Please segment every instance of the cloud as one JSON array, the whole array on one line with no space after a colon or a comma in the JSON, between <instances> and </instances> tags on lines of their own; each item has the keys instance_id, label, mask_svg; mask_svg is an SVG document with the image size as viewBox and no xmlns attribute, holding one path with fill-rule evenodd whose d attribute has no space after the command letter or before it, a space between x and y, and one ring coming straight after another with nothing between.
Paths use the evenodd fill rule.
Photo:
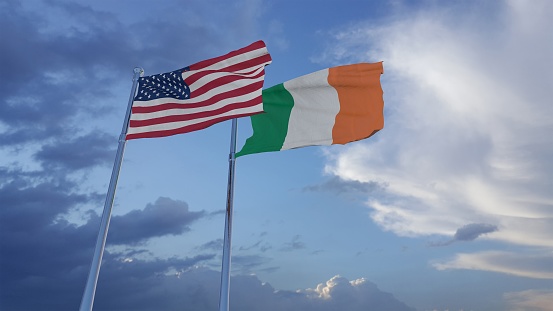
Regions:
<instances>
[{"instance_id":1,"label":"cloud","mask_svg":"<svg viewBox=\"0 0 553 311\"><path fill-rule=\"evenodd\" d=\"M553 291L549 290L526 290L528 291L515 292L511 292L504 294L504 298L510 306L509 311L547 311L551 310L551 301L553 301Z\"/></svg>"},{"instance_id":2,"label":"cloud","mask_svg":"<svg viewBox=\"0 0 553 311\"><path fill-rule=\"evenodd\" d=\"M444 242L437 242L431 243L431 246L443 246L448 245L456 241L472 241L485 234L494 232L498 230L497 226L489 224L468 224L458 229L451 240Z\"/></svg>"},{"instance_id":3,"label":"cloud","mask_svg":"<svg viewBox=\"0 0 553 311\"><path fill-rule=\"evenodd\" d=\"M183 292L179 293L176 289L183 289L180 287L170 290L173 280L178 284L178 277L184 273L190 278L191 274L185 272L204 261L211 259L214 255L205 255L188 258L155 259L146 261L134 258L122 257L118 254L106 252L96 292L94 310L119 310L123 309L140 310L157 310L161 307L168 306L167 310L178 310L178 303L182 309ZM49 276L42 273L4 285L3 279L0 307L7 310L74 310L78 308L85 284L88 265L83 265L63 272L57 270ZM214 277L211 281L214 288L217 283L216 272L212 271L206 278L204 282L209 281L209 277ZM201 295L196 299L186 296L191 304L200 302L208 297ZM20 299L22 292L34 299ZM201 290L200 286L196 286L195 291Z\"/></svg>"},{"instance_id":4,"label":"cloud","mask_svg":"<svg viewBox=\"0 0 553 311\"><path fill-rule=\"evenodd\" d=\"M349 281L338 276L319 286L324 286L328 293L324 298L315 294L316 290L309 289L294 291L284 291L276 290L269 284L263 283L255 276L239 275L231 278L230 302L233 307L244 311L261 309L270 311L283 310L334 310L339 306L351 311L372 309L396 311L414 310L396 299L391 295L381 291L373 284L363 279ZM168 276L158 278L156 287L145 287L140 295L129 296L125 295L118 300L116 298L120 291L114 286L110 296L114 298L94 306L100 310L129 308L135 310L180 310L185 303L188 311L217 309L219 274L212 270L198 269L190 269L176 277ZM151 290L157 288L162 290Z\"/></svg>"},{"instance_id":5,"label":"cloud","mask_svg":"<svg viewBox=\"0 0 553 311\"><path fill-rule=\"evenodd\" d=\"M100 165L107 165L111 163L115 157L115 149L108 146L115 146L116 139L112 136L100 133L90 133L83 136L73 138L69 140L63 139L57 139L52 143L47 145L43 145L39 151L34 154L35 159L42 163L49 168L53 166L61 167L70 170L75 170L93 167Z\"/></svg>"},{"instance_id":6,"label":"cloud","mask_svg":"<svg viewBox=\"0 0 553 311\"><path fill-rule=\"evenodd\" d=\"M516 1L505 1L476 10L473 2L466 2L454 8L427 7L417 12L399 9L395 16L383 23L358 23L331 33L332 45L317 60L327 63L336 63L383 60L385 70L382 81L384 91L386 124L384 129L366 141L348 145L340 152L329 157L327 170L341 179L363 183L374 182L386 185L385 191L366 200L373 219L381 228L401 236L455 236L456 240L478 236L477 227L455 231L467 224L494 224L498 229L487 239L529 247L542 247L547 251L553 249L553 203L553 181L550 177L553 173L553 140L547 133L553 132L553 108L551 104L553 76L553 38L547 30L553 28L553 4L548 1L537 1L535 6L526 6Z\"/></svg>"},{"instance_id":7,"label":"cloud","mask_svg":"<svg viewBox=\"0 0 553 311\"><path fill-rule=\"evenodd\" d=\"M206 215L204 211L196 212L191 212L186 202L171 199L164 197L159 197L154 204L150 203L142 210L134 210L122 216L113 216L111 220L110 229L110 234L108 237L108 243L121 244L134 244L153 237L158 237L166 235L176 235L181 234L190 230L188 225Z\"/></svg>"},{"instance_id":8,"label":"cloud","mask_svg":"<svg viewBox=\"0 0 553 311\"><path fill-rule=\"evenodd\" d=\"M82 205L99 203L103 197L92 193L81 193L77 184L64 178L62 174L47 174L40 171L26 172L16 168L0 168L0 195L2 202L0 213L0 250L2 256L0 263L0 308L8 310L65 310L76 309L83 291L99 226L99 216L92 212L88 214L88 219L81 225L69 222L64 215ZM189 225L203 216L205 212L190 212L186 203L161 197L153 204L148 204L144 210L133 211L121 216L114 216L107 246L113 244L134 243L154 237L183 233L189 230ZM201 253L192 258L159 259L147 254L144 250L132 249L126 252L105 252L103 268L100 280L107 279L112 285L120 280L138 280L145 274L152 279L169 271L182 271L200 263L215 258L213 253ZM26 295L34 299L20 299L21 295ZM123 270L121 264L126 264Z\"/></svg>"},{"instance_id":9,"label":"cloud","mask_svg":"<svg viewBox=\"0 0 553 311\"><path fill-rule=\"evenodd\" d=\"M320 192L329 192L338 194L355 193L353 194L360 193L365 194L370 193L381 190L386 186L373 181L367 182L362 182L355 180L344 180L336 176L332 176L322 183L315 185L307 186L303 188L303 191Z\"/></svg>"},{"instance_id":10,"label":"cloud","mask_svg":"<svg viewBox=\"0 0 553 311\"><path fill-rule=\"evenodd\" d=\"M469 224L457 229L457 230L454 236L454 240L465 241L472 241L484 234L494 232L498 230L497 226L489 224Z\"/></svg>"},{"instance_id":11,"label":"cloud","mask_svg":"<svg viewBox=\"0 0 553 311\"><path fill-rule=\"evenodd\" d=\"M456 255L453 259L446 261L433 263L433 265L437 270L458 269L480 270L490 271L530 278L541 279L553 279L553 257L549 254L535 253L516 253L501 251L486 251L475 253L461 253Z\"/></svg>"},{"instance_id":12,"label":"cloud","mask_svg":"<svg viewBox=\"0 0 553 311\"><path fill-rule=\"evenodd\" d=\"M82 113L88 113L92 119L108 111L106 104L107 100L99 100L101 96L110 96L112 91L111 86L118 75L104 75L106 71L112 73L128 62L122 54L110 59L112 49L122 43L117 44L107 39L122 36L99 28L73 36L68 33L47 31L47 21L44 13L26 9L18 1L6 1L3 5L0 21L0 28L11 30L6 32L4 39L11 44L1 46L2 59L0 64L9 78L0 87L0 122L6 127L0 138L0 145L20 145L27 142L34 142L49 138L67 136L71 133L75 133L78 126L75 119ZM49 10L56 8L60 2L52 2ZM65 12L60 17L72 14ZM113 47L106 51L106 46Z\"/></svg>"},{"instance_id":13,"label":"cloud","mask_svg":"<svg viewBox=\"0 0 553 311\"><path fill-rule=\"evenodd\" d=\"M140 311L161 310L181 310L183 305L187 305L187 310L196 310L217 309L220 275L218 271L202 268L202 263L213 258L214 254L206 254L193 257L143 260L139 258L140 252L116 253L106 252L98 284L95 300L94 309L101 311L126 309ZM304 289L295 291L277 290L267 283L263 283L254 275L235 274L231 278L230 302L234 307L245 311L262 309L270 311L285 310L319 311L334 310L339 307L354 311L372 309L403 311L414 310L395 298L390 294L380 291L374 284L362 279L351 281L337 276L313 289ZM22 279L16 282L3 279L0 295L0 307L9 310L75 310L79 305L87 271L87 265L70 266L65 273L55 270L51 274L39 273L34 277ZM232 260L240 265L243 258L247 262L258 262L259 260L237 256ZM34 299L19 299L21 291Z\"/></svg>"},{"instance_id":14,"label":"cloud","mask_svg":"<svg viewBox=\"0 0 553 311\"><path fill-rule=\"evenodd\" d=\"M224 243L223 239L216 239L203 244L198 247L198 249L203 250L211 250L219 252L222 252L223 248L223 243Z\"/></svg>"},{"instance_id":15,"label":"cloud","mask_svg":"<svg viewBox=\"0 0 553 311\"><path fill-rule=\"evenodd\" d=\"M295 235L292 239L292 241L290 242L285 243L283 247L280 249L283 251L291 251L305 249L306 247L305 243L301 241L300 242L301 236L299 235Z\"/></svg>"},{"instance_id":16,"label":"cloud","mask_svg":"<svg viewBox=\"0 0 553 311\"><path fill-rule=\"evenodd\" d=\"M0 210L0 221L2 225L0 230L5 230L6 233L24 231L30 228L42 227L52 224L60 214L64 214L76 206L88 203L94 203L98 201L99 196L93 193L79 193L75 182L68 180L63 176L57 176L57 174L52 174L48 175L39 171L24 171L19 168L10 168L0 167L0 172L2 176L0 183L0 195L2 198L2 207Z\"/></svg>"},{"instance_id":17,"label":"cloud","mask_svg":"<svg viewBox=\"0 0 553 311\"><path fill-rule=\"evenodd\" d=\"M303 293L321 308L317 310L335 310L343 308L347 306L346 310L388 310L392 311L397 310L414 310L403 303L397 300L390 294L381 292L376 285L364 279L359 279L351 281L339 276L335 276L325 283L318 284L317 288L298 291L299 293Z\"/></svg>"},{"instance_id":18,"label":"cloud","mask_svg":"<svg viewBox=\"0 0 553 311\"><path fill-rule=\"evenodd\" d=\"M36 1L32 4L15 1L3 1L0 13L0 29L8 30L3 33L3 40L11 43L0 46L0 65L6 78L0 86L0 145L20 145L30 142L41 142L46 139L72 139L73 133L85 134L93 130L104 128L105 123L102 117L119 107L112 101L120 100L121 84L128 81L125 87L129 88L132 69L138 65L143 66L148 74L163 72L186 66L201 60L207 55L218 56L220 52L235 49L252 42L252 24L256 19L257 2L234 10L235 14L218 14L216 10L204 11L205 6L192 4L183 6L173 4L163 15L167 18L138 24L126 24L127 19L119 16L120 12L110 12L93 8L87 3L59 1ZM220 34L220 28L213 26L223 20L236 26L236 36ZM230 12L226 5L220 12Z\"/></svg>"}]
</instances>

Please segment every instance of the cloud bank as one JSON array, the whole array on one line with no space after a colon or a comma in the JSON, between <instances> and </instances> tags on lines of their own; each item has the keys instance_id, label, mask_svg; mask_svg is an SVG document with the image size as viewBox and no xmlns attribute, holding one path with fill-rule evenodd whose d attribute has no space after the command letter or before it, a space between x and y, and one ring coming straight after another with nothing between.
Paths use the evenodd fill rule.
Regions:
<instances>
[{"instance_id":1,"label":"cloud bank","mask_svg":"<svg viewBox=\"0 0 553 311\"><path fill-rule=\"evenodd\" d=\"M417 13L399 7L395 17L380 24L356 24L332 33L332 46L317 60L331 62L384 61L385 72L382 78L385 101L386 128L370 139L351 145L336 155L329 155L328 172L348 182L379 183L387 186L380 193L370 195L367 201L373 220L384 229L401 236L454 236L454 240L486 239L526 247L544 249L544 254L528 257L510 254L520 260L519 268L492 269L488 263L493 257L488 253L471 254L470 265L460 264L458 259L440 268L461 267L505 272L532 277L552 275L553 265L539 265L541 271L519 271L530 267L521 263L527 260L541 262L553 249L553 178L553 135L553 108L551 104L553 79L553 38L549 32L553 27L553 4L549 1L537 1L530 5L517 1L491 2L486 10L476 10L472 2L459 3L448 8L431 7ZM473 228L462 228L467 224L486 224L491 227L483 231L468 232Z\"/></svg>"}]
</instances>

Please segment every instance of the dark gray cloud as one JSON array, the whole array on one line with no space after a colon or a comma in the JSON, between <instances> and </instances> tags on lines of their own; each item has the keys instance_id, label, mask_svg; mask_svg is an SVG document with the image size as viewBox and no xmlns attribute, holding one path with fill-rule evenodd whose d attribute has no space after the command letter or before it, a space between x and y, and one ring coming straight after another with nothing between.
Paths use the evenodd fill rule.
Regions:
<instances>
[{"instance_id":1,"label":"dark gray cloud","mask_svg":"<svg viewBox=\"0 0 553 311\"><path fill-rule=\"evenodd\" d=\"M66 136L70 133L75 133L79 125L78 117L84 115L91 119L97 119L113 110L110 101L119 90L113 89L117 81L130 81L133 67L140 65L147 69L147 75L183 67L201 59L200 55L213 55L208 51L221 42L218 33L208 26L192 24L187 18L155 20L135 25L124 25L113 13L95 10L89 6L71 2L57 1L37 2L34 11L18 1L3 1L0 13L0 29L2 40L10 43L0 45L0 65L4 78L0 86L0 121L8 127L0 137L0 145L17 145L31 141L35 142L54 137Z\"/></svg>"},{"instance_id":2,"label":"dark gray cloud","mask_svg":"<svg viewBox=\"0 0 553 311\"><path fill-rule=\"evenodd\" d=\"M85 202L98 201L90 196L68 194L66 188L60 188L46 182L31 187L15 186L15 182L6 184L0 188L0 196L3 200L0 212L0 250L2 257L0 264L0 310L76 310L82 294L92 256L94 243L98 232L100 216L90 212L88 221L82 225L73 224L58 217L73 206ZM108 237L108 244L133 244L155 237L186 232L190 224L202 216L205 212L190 212L186 203L165 198L160 198L153 204L149 204L143 211L133 211L121 216L114 217ZM147 261L134 258L129 262L128 257L139 257L145 251L136 250L123 253L114 253L106 252L99 282L106 282L111 287L127 282L127 288L132 289L127 294L140 291L144 285L141 281L145 279L153 281L171 271L183 271L204 261L209 261L215 257L214 253L201 254L191 258L154 259ZM22 295L34 299L21 299Z\"/></svg>"},{"instance_id":3,"label":"dark gray cloud","mask_svg":"<svg viewBox=\"0 0 553 311\"><path fill-rule=\"evenodd\" d=\"M10 168L0 166L0 251L0 310L75 310L78 306L84 287L89 269L99 225L100 218L95 212L89 212L84 224L78 225L65 220L64 216L80 207L92 205L100 206L106 194L80 191L77 183L66 178L66 173L81 167L80 165L46 165L49 170L25 171L15 166ZM145 209L114 217L110 234L114 236L112 244L135 243L154 237L187 232L191 223L203 216L205 212L191 212L185 202L161 198L153 204L149 204ZM160 275L171 269L180 271L203 261L212 259L215 255L207 253L192 258L167 260L155 259L149 262L138 261L125 267L134 268L138 262L144 274ZM119 262L121 255L141 255L140 251L121 254L107 252L104 257L105 267L102 277L112 282L117 282L118 278L128 278L119 272L111 272L111 267ZM55 162L58 157L47 157L42 153L40 161ZM141 276L131 269L135 279Z\"/></svg>"},{"instance_id":4,"label":"dark gray cloud","mask_svg":"<svg viewBox=\"0 0 553 311\"><path fill-rule=\"evenodd\" d=\"M494 225L483 223L471 223L457 229L452 239L442 242L434 242L430 243L430 246L445 246L453 243L457 241L472 241L485 234L486 234L498 231L498 227Z\"/></svg>"},{"instance_id":5,"label":"dark gray cloud","mask_svg":"<svg viewBox=\"0 0 553 311\"><path fill-rule=\"evenodd\" d=\"M223 243L224 243L223 239L216 239L203 244L197 247L197 249L202 250L214 250L212 251L222 252L223 248Z\"/></svg>"},{"instance_id":6,"label":"dark gray cloud","mask_svg":"<svg viewBox=\"0 0 553 311\"><path fill-rule=\"evenodd\" d=\"M52 224L56 219L58 215L65 213L74 207L86 203L97 203L100 197L94 193L89 193L85 194L74 191L77 186L74 182L70 181L63 177L55 177L56 174L50 174L39 172L29 172L23 171L17 168L5 168L0 167L0 173L2 176L2 181L0 184L0 195L1 201L0 216L1 230L6 230L6 232L22 230L27 227L42 227Z\"/></svg>"},{"instance_id":7,"label":"dark gray cloud","mask_svg":"<svg viewBox=\"0 0 553 311\"><path fill-rule=\"evenodd\" d=\"M46 33L43 29L49 25L41 14L24 10L18 1L6 1L0 15L0 27L3 31L3 40L11 43L1 45L0 51L3 56L0 61L5 75L11 77L0 85L0 120L9 127L0 140L0 144L21 144L27 141L38 141L51 137L55 137L74 132L70 127L71 121L80 111L98 112L98 108L102 107L102 101L97 99L100 94L111 95L108 86L112 78L98 79L98 70L94 70L98 57L105 53L100 53L100 47L105 44L98 33L85 36L70 36L66 34L56 34ZM86 105L87 100L94 101L94 105ZM111 61L116 67L116 59Z\"/></svg>"},{"instance_id":8,"label":"dark gray cloud","mask_svg":"<svg viewBox=\"0 0 553 311\"><path fill-rule=\"evenodd\" d=\"M471 223L473 224L468 224L458 229L457 230L454 236L454 239L460 241L470 241L474 240L482 235L493 232L498 231L498 227L494 225L482 223Z\"/></svg>"},{"instance_id":9,"label":"dark gray cloud","mask_svg":"<svg viewBox=\"0 0 553 311\"><path fill-rule=\"evenodd\" d=\"M354 180L343 180L337 176L333 176L322 183L316 185L306 186L301 190L308 192L326 192L338 194L361 194L372 193L384 189L386 186L376 182L362 182Z\"/></svg>"},{"instance_id":10,"label":"dark gray cloud","mask_svg":"<svg viewBox=\"0 0 553 311\"><path fill-rule=\"evenodd\" d=\"M48 168L57 167L72 170L94 167L100 165L108 165L113 162L115 155L115 147L117 143L116 137L101 133L91 133L86 135L66 140L57 139L52 143L42 146L41 150L34 154L35 159L42 163Z\"/></svg>"},{"instance_id":11,"label":"dark gray cloud","mask_svg":"<svg viewBox=\"0 0 553 311\"><path fill-rule=\"evenodd\" d=\"M113 216L111 220L110 229L111 231L108 239L109 243L118 244L133 244L138 243L153 237L158 237L168 235L176 235L181 234L190 230L189 225L207 214L203 211L197 212L191 212L186 202L171 199L164 197L159 197L154 204L150 203L142 210L134 210L122 216Z\"/></svg>"},{"instance_id":12,"label":"dark gray cloud","mask_svg":"<svg viewBox=\"0 0 553 311\"><path fill-rule=\"evenodd\" d=\"M148 261L143 260L123 258L117 254L106 252L104 258L96 292L94 310L156 310L155 305L162 306L180 301L180 296L176 291L172 297L163 292L168 284L167 279L176 278L172 271L180 272L188 270L194 266L212 258L214 255L204 255L180 259L156 259ZM81 299L85 284L88 265L82 265L66 271L52 271L58 273L47 276L40 274L8 284L12 287L2 285L2 296L0 302L1 310L45 310L49 311L60 310L77 310ZM23 297L33 297L27 300ZM172 310L178 310L174 305Z\"/></svg>"}]
</instances>

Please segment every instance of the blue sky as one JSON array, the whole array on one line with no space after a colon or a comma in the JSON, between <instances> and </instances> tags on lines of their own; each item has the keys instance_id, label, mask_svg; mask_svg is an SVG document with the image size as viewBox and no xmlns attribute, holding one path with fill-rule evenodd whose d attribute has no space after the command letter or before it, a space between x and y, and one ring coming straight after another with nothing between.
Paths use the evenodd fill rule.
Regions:
<instances>
[{"instance_id":1,"label":"blue sky","mask_svg":"<svg viewBox=\"0 0 553 311\"><path fill-rule=\"evenodd\" d=\"M369 139L343 146L313 147L240 157L236 167L230 310L552 310L549 302L553 300L553 131L553 5L551 1L234 1L136 1L0 0L1 65L0 106L0 310L76 310L85 286L135 65L144 68L146 75L170 71L264 40L274 61L266 70L265 88L332 65L384 61L385 128ZM198 132L164 138L133 140L127 143L94 310L217 310L231 125L229 120ZM238 149L251 133L249 119L243 118L238 123Z\"/></svg>"}]
</instances>

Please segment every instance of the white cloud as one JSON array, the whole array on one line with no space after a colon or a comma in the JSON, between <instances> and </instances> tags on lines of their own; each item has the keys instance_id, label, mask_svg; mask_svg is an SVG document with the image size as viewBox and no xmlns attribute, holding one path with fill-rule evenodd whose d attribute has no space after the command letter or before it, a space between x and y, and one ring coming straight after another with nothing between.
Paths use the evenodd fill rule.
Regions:
<instances>
[{"instance_id":1,"label":"white cloud","mask_svg":"<svg viewBox=\"0 0 553 311\"><path fill-rule=\"evenodd\" d=\"M499 251L488 251L484 252L468 254L465 253L457 254L454 259L446 262L438 262L433 264L438 270L455 269L485 270L532 278L543 279L553 279L553 257L549 254L524 254Z\"/></svg>"},{"instance_id":2,"label":"white cloud","mask_svg":"<svg viewBox=\"0 0 553 311\"><path fill-rule=\"evenodd\" d=\"M499 228L482 238L529 246L553 248L553 161L553 55L553 38L550 32L553 27L553 2L537 1L530 6L520 1L509 1L492 8L467 7L451 9L429 8L417 13L412 12L406 17L399 13L397 19L381 25L359 24L334 34L336 49L329 49L320 59L333 62L384 61L385 72L382 77L386 110L386 128L365 142L350 145L331 159L326 170L346 180L387 184L386 195L367 200L373 220L384 229L403 236L454 235L457 229L471 223L486 223ZM494 270L490 266L478 265L481 269ZM532 274L531 270L516 275Z\"/></svg>"},{"instance_id":3,"label":"white cloud","mask_svg":"<svg viewBox=\"0 0 553 311\"><path fill-rule=\"evenodd\" d=\"M329 280L327 282L318 284L315 289L308 289L303 292L307 293L311 298L318 298L327 300L332 298L334 292L340 288L354 288L366 282L365 279L358 279L350 282L344 278L338 275L333 277Z\"/></svg>"},{"instance_id":4,"label":"white cloud","mask_svg":"<svg viewBox=\"0 0 553 311\"><path fill-rule=\"evenodd\" d=\"M549 290L529 290L525 291L505 293L504 297L510 306L509 311L549 311L553 310L552 304L553 298L553 291Z\"/></svg>"},{"instance_id":5,"label":"white cloud","mask_svg":"<svg viewBox=\"0 0 553 311\"><path fill-rule=\"evenodd\" d=\"M297 293L303 295L307 298L306 302L303 307L300 304L298 309L305 310L335 310L339 309L352 310L365 310L369 309L380 310L410 310L412 309L396 299L390 294L382 292L378 289L376 285L363 278L350 281L343 277L336 275L326 282L318 284L315 289L298 290Z\"/></svg>"}]
</instances>

